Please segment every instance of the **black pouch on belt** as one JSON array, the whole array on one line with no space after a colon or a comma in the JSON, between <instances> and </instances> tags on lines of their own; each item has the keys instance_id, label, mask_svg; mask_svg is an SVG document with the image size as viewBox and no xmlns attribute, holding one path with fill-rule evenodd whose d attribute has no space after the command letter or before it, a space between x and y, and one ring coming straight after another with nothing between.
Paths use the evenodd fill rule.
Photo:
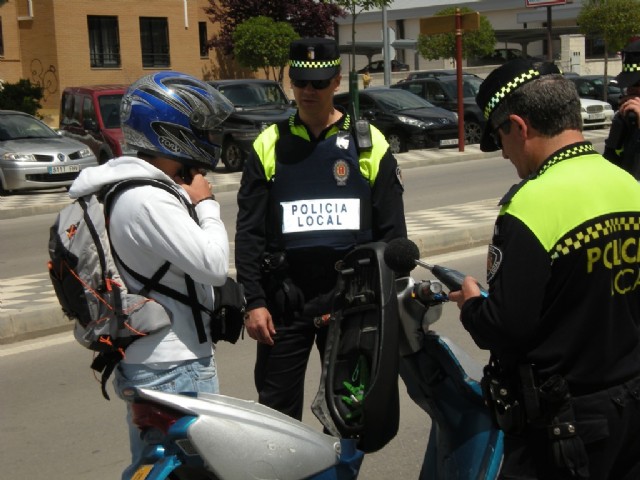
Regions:
<instances>
[{"instance_id":1,"label":"black pouch on belt","mask_svg":"<svg viewBox=\"0 0 640 480\"><path fill-rule=\"evenodd\" d=\"M588 458L584 444L576 430L576 421L571 399L571 395L565 378L559 375L554 375L541 385L539 391L541 404L545 417L550 420L546 426L550 449L551 457L557 468L570 474L573 478L582 479L589 478Z\"/></svg>"},{"instance_id":2,"label":"black pouch on belt","mask_svg":"<svg viewBox=\"0 0 640 480\"><path fill-rule=\"evenodd\" d=\"M481 386L485 403L490 410L493 423L505 433L515 434L519 433L524 429L526 422L524 409L516 387L511 376L505 373L500 366L498 361L492 356L483 371L484 375L481 381Z\"/></svg>"},{"instance_id":3,"label":"black pouch on belt","mask_svg":"<svg viewBox=\"0 0 640 480\"><path fill-rule=\"evenodd\" d=\"M270 311L275 318L281 318L286 325L291 322L298 314L302 313L305 302L304 295L302 291L292 280L289 275L289 266L285 252L265 253L262 264L261 269L263 277L263 285L267 298L268 307Z\"/></svg>"}]
</instances>

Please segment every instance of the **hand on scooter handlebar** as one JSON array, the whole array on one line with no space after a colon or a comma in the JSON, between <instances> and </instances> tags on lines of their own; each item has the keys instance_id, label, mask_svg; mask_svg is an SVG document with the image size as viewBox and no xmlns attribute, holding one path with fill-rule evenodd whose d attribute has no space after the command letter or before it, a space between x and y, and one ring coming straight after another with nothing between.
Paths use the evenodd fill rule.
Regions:
<instances>
[{"instance_id":1,"label":"hand on scooter handlebar","mask_svg":"<svg viewBox=\"0 0 640 480\"><path fill-rule=\"evenodd\" d=\"M459 308L461 309L463 304L469 299L482 296L487 298L488 294L480 285L476 279L470 276L465 276L460 285L460 289L452 291L448 294L449 300L456 302Z\"/></svg>"}]
</instances>

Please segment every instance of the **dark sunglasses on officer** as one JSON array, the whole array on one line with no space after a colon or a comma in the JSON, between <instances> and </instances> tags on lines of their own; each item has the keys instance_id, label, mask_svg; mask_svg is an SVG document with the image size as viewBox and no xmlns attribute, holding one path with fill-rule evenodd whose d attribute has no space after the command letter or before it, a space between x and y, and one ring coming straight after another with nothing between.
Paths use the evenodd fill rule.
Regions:
<instances>
[{"instance_id":1,"label":"dark sunglasses on officer","mask_svg":"<svg viewBox=\"0 0 640 480\"><path fill-rule=\"evenodd\" d=\"M310 83L314 90L322 90L328 88L334 77L332 77L328 79L318 80L291 80L292 85L298 88L302 89L306 88L309 83Z\"/></svg>"}]
</instances>

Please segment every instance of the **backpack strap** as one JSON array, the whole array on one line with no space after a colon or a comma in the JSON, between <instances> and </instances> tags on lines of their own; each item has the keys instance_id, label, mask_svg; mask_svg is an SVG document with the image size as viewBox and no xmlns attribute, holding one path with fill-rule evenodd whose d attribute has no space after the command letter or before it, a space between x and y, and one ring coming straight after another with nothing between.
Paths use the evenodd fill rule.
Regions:
<instances>
[{"instance_id":1,"label":"backpack strap","mask_svg":"<svg viewBox=\"0 0 640 480\"><path fill-rule=\"evenodd\" d=\"M113 255L124 269L124 270L144 286L137 294L145 296L152 290L164 295L191 307L199 342L204 344L207 339L201 312L203 310L213 318L214 312L200 303L197 298L195 283L191 277L185 273L185 281L187 288L188 296L176 290L161 284L160 281L170 268L171 263L167 261L149 278L136 272L123 262L111 244ZM161 188L175 196L183 204L194 221L198 222L197 214L193 205L187 202L183 196L170 185L160 180L146 179L132 179L119 182L104 191L105 218L109 218L112 205L116 194L130 188L148 185ZM107 222L107 232L109 236L109 222Z\"/></svg>"},{"instance_id":2,"label":"backpack strap","mask_svg":"<svg viewBox=\"0 0 640 480\"><path fill-rule=\"evenodd\" d=\"M103 283L102 288L106 283L106 257L100 237L93 222L89 216L87 203L84 197L78 198L78 203L81 207L83 211L83 216L93 241L96 247L96 250L100 264L101 272L101 278Z\"/></svg>"}]
</instances>

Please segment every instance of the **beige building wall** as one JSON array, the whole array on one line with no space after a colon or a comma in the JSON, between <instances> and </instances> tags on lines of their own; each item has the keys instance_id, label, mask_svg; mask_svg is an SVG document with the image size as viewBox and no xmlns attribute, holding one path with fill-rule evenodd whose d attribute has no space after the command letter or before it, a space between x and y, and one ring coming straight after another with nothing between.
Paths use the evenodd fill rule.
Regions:
<instances>
[{"instance_id":1,"label":"beige building wall","mask_svg":"<svg viewBox=\"0 0 640 480\"><path fill-rule=\"evenodd\" d=\"M129 83L159 68L143 68L140 35L140 17L162 17L168 19L170 64L166 70L181 71L202 79L244 77L253 75L212 49L206 57L200 57L199 22L206 22L207 38L212 36L215 27L207 18L203 8L209 6L208 0L113 0L106 1L81 0L11 0L0 7L5 55L0 58L0 79L11 82L26 78L43 87L45 92L41 114L45 116L57 115L62 90L69 86L121 83ZM118 20L121 65L116 68L91 68L88 24L87 17L91 15L100 16L116 16Z\"/></svg>"}]
</instances>

